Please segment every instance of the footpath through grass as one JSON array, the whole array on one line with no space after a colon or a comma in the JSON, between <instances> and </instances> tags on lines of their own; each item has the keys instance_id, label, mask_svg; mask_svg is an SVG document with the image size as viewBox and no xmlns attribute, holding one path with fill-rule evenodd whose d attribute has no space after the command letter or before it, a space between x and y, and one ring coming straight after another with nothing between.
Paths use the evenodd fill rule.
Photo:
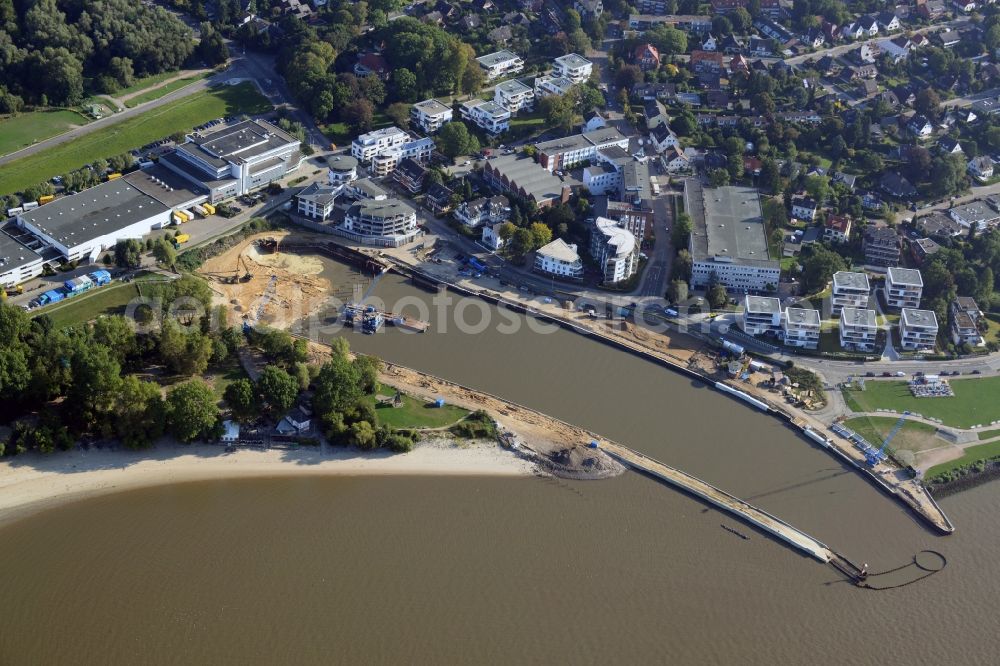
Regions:
<instances>
[{"instance_id":1,"label":"footpath through grass","mask_svg":"<svg viewBox=\"0 0 1000 666\"><path fill-rule=\"evenodd\" d=\"M130 98L124 102L126 107L132 108L146 102L152 101L205 78L211 74L210 72L199 75L195 75L176 80L162 86Z\"/></svg>"},{"instance_id":2,"label":"footpath through grass","mask_svg":"<svg viewBox=\"0 0 1000 666\"><path fill-rule=\"evenodd\" d=\"M118 98L141 91L158 84L178 74L178 71L167 71L139 79L132 85L115 93Z\"/></svg>"},{"instance_id":3,"label":"footpath through grass","mask_svg":"<svg viewBox=\"0 0 1000 666\"><path fill-rule=\"evenodd\" d=\"M0 120L0 155L6 155L31 145L36 142L58 135L73 127L87 124L90 120L76 111L68 110L55 110L30 112Z\"/></svg>"},{"instance_id":4,"label":"footpath through grass","mask_svg":"<svg viewBox=\"0 0 1000 666\"><path fill-rule=\"evenodd\" d=\"M245 82L235 86L223 86L196 93L170 104L165 105L51 148L4 165L0 167L0 194L13 193L56 176L79 168L98 159L107 158L124 153L179 131L185 131L210 120L231 115L245 114L252 115L266 113L274 108L260 93L252 83Z\"/></svg>"},{"instance_id":5,"label":"footpath through grass","mask_svg":"<svg viewBox=\"0 0 1000 666\"><path fill-rule=\"evenodd\" d=\"M907 383L903 381L867 381L865 391L845 389L843 394L849 408L858 412L873 412L879 409L891 409L898 412L909 411L941 420L944 425L960 428L968 428L1000 419L1000 376L971 379L950 380L950 385L955 393L954 397L926 398L914 398L910 392Z\"/></svg>"},{"instance_id":6,"label":"footpath through grass","mask_svg":"<svg viewBox=\"0 0 1000 666\"><path fill-rule=\"evenodd\" d=\"M436 407L419 399L403 394L401 406L395 407L376 403L374 395L368 399L376 406L376 412L380 422L385 424L392 428L400 429L439 428L453 425L467 416L469 411L453 405L446 404L442 407ZM395 391L392 387L383 386L381 393L385 395L394 395Z\"/></svg>"}]
</instances>

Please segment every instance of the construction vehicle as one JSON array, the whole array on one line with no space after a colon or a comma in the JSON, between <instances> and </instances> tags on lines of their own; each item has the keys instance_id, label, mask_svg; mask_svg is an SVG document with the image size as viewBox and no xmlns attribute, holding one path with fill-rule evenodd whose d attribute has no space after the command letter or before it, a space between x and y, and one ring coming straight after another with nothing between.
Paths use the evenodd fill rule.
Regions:
<instances>
[{"instance_id":1,"label":"construction vehicle","mask_svg":"<svg viewBox=\"0 0 1000 666\"><path fill-rule=\"evenodd\" d=\"M23 285L14 285L16 286L6 288L3 293L8 296L13 296L23 294L24 290Z\"/></svg>"},{"instance_id":2,"label":"construction vehicle","mask_svg":"<svg viewBox=\"0 0 1000 666\"><path fill-rule=\"evenodd\" d=\"M870 467L874 467L885 458L885 451L888 445L901 429L906 421L906 417L911 413L905 410L902 416L901 416L883 441L881 448L876 451L873 447L869 447L864 451L867 463Z\"/></svg>"},{"instance_id":3,"label":"construction vehicle","mask_svg":"<svg viewBox=\"0 0 1000 666\"><path fill-rule=\"evenodd\" d=\"M268 238L258 239L256 242L257 247L262 251L272 253L276 251L278 243L276 239L272 237L266 237Z\"/></svg>"}]
</instances>

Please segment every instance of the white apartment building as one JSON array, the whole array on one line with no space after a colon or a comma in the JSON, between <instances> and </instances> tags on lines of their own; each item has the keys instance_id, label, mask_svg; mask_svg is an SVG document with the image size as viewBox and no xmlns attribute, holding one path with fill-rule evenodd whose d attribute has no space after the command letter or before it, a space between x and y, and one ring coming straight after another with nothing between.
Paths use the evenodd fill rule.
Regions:
<instances>
[{"instance_id":1,"label":"white apartment building","mask_svg":"<svg viewBox=\"0 0 1000 666\"><path fill-rule=\"evenodd\" d=\"M479 57L476 60L485 71L487 80L492 80L504 76L516 74L522 71L524 67L524 61L518 56L512 52L507 50L503 50Z\"/></svg>"},{"instance_id":2,"label":"white apartment building","mask_svg":"<svg viewBox=\"0 0 1000 666\"><path fill-rule=\"evenodd\" d=\"M902 348L906 350L931 350L935 348L938 331L938 324L936 316L933 311L908 308L902 308L899 324L900 339Z\"/></svg>"},{"instance_id":3,"label":"white apartment building","mask_svg":"<svg viewBox=\"0 0 1000 666\"><path fill-rule=\"evenodd\" d=\"M631 278L638 271L639 255L639 247L633 234L614 220L604 217L597 217L591 232L590 254L602 267L604 284L614 284Z\"/></svg>"},{"instance_id":4,"label":"white apartment building","mask_svg":"<svg viewBox=\"0 0 1000 666\"><path fill-rule=\"evenodd\" d=\"M384 161L390 157L393 169L398 161L406 157L410 157L419 161L425 161L429 159L434 148L434 143L432 139L425 137L418 137L393 126L377 130L358 136L352 143L352 156L365 165L371 165L377 157ZM386 175L387 171L377 175Z\"/></svg>"},{"instance_id":5,"label":"white apartment building","mask_svg":"<svg viewBox=\"0 0 1000 666\"><path fill-rule=\"evenodd\" d=\"M744 298L744 309L742 319L743 330L749 335L758 335L770 332L777 333L782 330L782 312L781 303L779 298L747 295Z\"/></svg>"},{"instance_id":6,"label":"white apartment building","mask_svg":"<svg viewBox=\"0 0 1000 666\"><path fill-rule=\"evenodd\" d=\"M629 145L629 139L613 126L602 129L543 142L536 145L538 163L550 172L565 169L569 169L588 161L595 161L598 157L598 151L618 145L622 150L627 150Z\"/></svg>"},{"instance_id":7,"label":"white apartment building","mask_svg":"<svg viewBox=\"0 0 1000 666\"><path fill-rule=\"evenodd\" d=\"M471 100L461 105L460 110L462 119L474 123L488 133L494 135L505 132L509 127L512 112L493 101Z\"/></svg>"},{"instance_id":8,"label":"white apartment building","mask_svg":"<svg viewBox=\"0 0 1000 666\"><path fill-rule=\"evenodd\" d=\"M386 199L382 200L364 199L352 205L348 210L342 224L335 229L336 233L361 242L394 247L410 242L420 233L418 229L415 210L405 203L395 199Z\"/></svg>"},{"instance_id":9,"label":"white apartment building","mask_svg":"<svg viewBox=\"0 0 1000 666\"><path fill-rule=\"evenodd\" d=\"M500 106L508 110L511 114L515 115L523 110L529 111L533 108L535 95L533 89L529 86L516 79L512 79L498 84L495 88L494 102Z\"/></svg>"},{"instance_id":10,"label":"white apartment building","mask_svg":"<svg viewBox=\"0 0 1000 666\"><path fill-rule=\"evenodd\" d=\"M884 288L884 295L887 306L895 308L918 308L921 300L923 284L920 270L890 267L887 272Z\"/></svg>"},{"instance_id":11,"label":"white apartment building","mask_svg":"<svg viewBox=\"0 0 1000 666\"><path fill-rule=\"evenodd\" d=\"M344 189L340 186L335 187L314 182L305 188L296 195L297 211L300 215L317 220L324 221L330 217L333 211L337 195Z\"/></svg>"},{"instance_id":12,"label":"white apartment building","mask_svg":"<svg viewBox=\"0 0 1000 666\"><path fill-rule=\"evenodd\" d=\"M357 172L358 160L352 156L346 155L332 155L327 158L328 174L328 181L331 186L343 185L356 180L358 176Z\"/></svg>"},{"instance_id":13,"label":"white apartment building","mask_svg":"<svg viewBox=\"0 0 1000 666\"><path fill-rule=\"evenodd\" d=\"M819 342L821 326L820 314L816 309L796 308L789 307L785 309L785 314L782 320L782 328L785 346L812 349L817 349Z\"/></svg>"},{"instance_id":14,"label":"white apartment building","mask_svg":"<svg viewBox=\"0 0 1000 666\"><path fill-rule=\"evenodd\" d=\"M571 53L554 59L556 73L560 76L564 77L576 83L580 83L588 79L592 73L593 67L592 62L577 54Z\"/></svg>"},{"instance_id":15,"label":"white apartment building","mask_svg":"<svg viewBox=\"0 0 1000 666\"><path fill-rule=\"evenodd\" d=\"M509 220L511 213L510 203L506 196L497 195L489 198L481 198L460 204L454 213L456 219L468 227L474 228L484 225L491 226Z\"/></svg>"},{"instance_id":16,"label":"white apartment building","mask_svg":"<svg viewBox=\"0 0 1000 666\"><path fill-rule=\"evenodd\" d=\"M870 293L870 286L866 273L839 271L833 277L831 304L832 314L836 316L840 314L841 310L846 307L861 309L868 308Z\"/></svg>"},{"instance_id":17,"label":"white apartment building","mask_svg":"<svg viewBox=\"0 0 1000 666\"><path fill-rule=\"evenodd\" d=\"M426 134L432 134L438 131L444 124L453 120L453 112L451 108L435 99L429 99L417 103L412 106L410 112L411 121L417 126L421 128Z\"/></svg>"},{"instance_id":18,"label":"white apartment building","mask_svg":"<svg viewBox=\"0 0 1000 666\"><path fill-rule=\"evenodd\" d=\"M536 78L534 82L534 94L538 99L554 95L563 95L570 91L574 85L573 81L561 76L542 75Z\"/></svg>"},{"instance_id":19,"label":"white apartment building","mask_svg":"<svg viewBox=\"0 0 1000 666\"><path fill-rule=\"evenodd\" d=\"M844 307L841 312L839 322L839 339L840 345L843 349L870 352L875 350L877 335L876 315L875 310L849 307Z\"/></svg>"},{"instance_id":20,"label":"white apartment building","mask_svg":"<svg viewBox=\"0 0 1000 666\"><path fill-rule=\"evenodd\" d=\"M534 269L541 273L555 276L571 278L580 278L583 274L583 266L575 244L568 244L561 239L556 239L536 251Z\"/></svg>"},{"instance_id":21,"label":"white apartment building","mask_svg":"<svg viewBox=\"0 0 1000 666\"><path fill-rule=\"evenodd\" d=\"M610 165L604 164L586 166L583 171L583 183L586 188L591 194L596 196L611 193L617 194L620 189L621 183L621 173Z\"/></svg>"}]
</instances>

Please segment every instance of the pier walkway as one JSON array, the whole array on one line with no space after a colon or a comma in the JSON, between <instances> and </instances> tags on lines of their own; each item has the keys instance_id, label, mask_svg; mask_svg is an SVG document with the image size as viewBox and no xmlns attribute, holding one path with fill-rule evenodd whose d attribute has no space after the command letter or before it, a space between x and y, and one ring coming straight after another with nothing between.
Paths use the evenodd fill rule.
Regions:
<instances>
[{"instance_id":1,"label":"pier walkway","mask_svg":"<svg viewBox=\"0 0 1000 666\"><path fill-rule=\"evenodd\" d=\"M602 441L601 448L614 458L629 466L684 490L756 526L822 562L838 564L846 560L820 541L760 509L697 478L621 445ZM863 577L861 571L855 567L856 573L848 569L847 574L857 577Z\"/></svg>"}]
</instances>

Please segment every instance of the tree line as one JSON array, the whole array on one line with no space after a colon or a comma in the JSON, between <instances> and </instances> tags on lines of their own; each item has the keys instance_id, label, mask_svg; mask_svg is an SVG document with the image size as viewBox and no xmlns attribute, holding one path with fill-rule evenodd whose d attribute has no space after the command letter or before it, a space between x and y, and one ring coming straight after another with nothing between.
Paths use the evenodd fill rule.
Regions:
<instances>
[{"instance_id":1,"label":"tree line","mask_svg":"<svg viewBox=\"0 0 1000 666\"><path fill-rule=\"evenodd\" d=\"M139 77L179 69L192 54L195 44L190 29L162 8L128 0L103 0L99 2L82 2L78 0L0 0L0 113L15 113L26 105L49 106L70 106L80 102L89 93L112 93L135 82Z\"/></svg>"}]
</instances>

